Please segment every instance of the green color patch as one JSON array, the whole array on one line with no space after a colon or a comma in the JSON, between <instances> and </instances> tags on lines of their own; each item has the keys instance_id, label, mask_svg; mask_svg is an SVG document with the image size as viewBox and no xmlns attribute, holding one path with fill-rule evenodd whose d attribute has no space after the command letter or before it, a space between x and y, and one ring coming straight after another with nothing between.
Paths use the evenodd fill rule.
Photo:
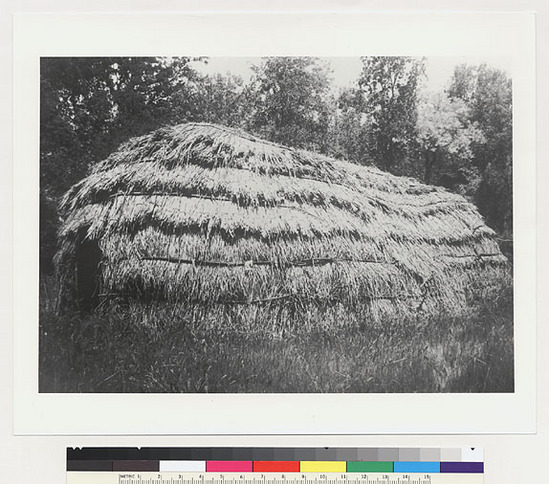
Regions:
<instances>
[{"instance_id":1,"label":"green color patch","mask_svg":"<svg viewBox=\"0 0 549 484\"><path fill-rule=\"evenodd\" d=\"M347 462L347 472L382 472L384 473L389 472L393 472L393 462Z\"/></svg>"}]
</instances>

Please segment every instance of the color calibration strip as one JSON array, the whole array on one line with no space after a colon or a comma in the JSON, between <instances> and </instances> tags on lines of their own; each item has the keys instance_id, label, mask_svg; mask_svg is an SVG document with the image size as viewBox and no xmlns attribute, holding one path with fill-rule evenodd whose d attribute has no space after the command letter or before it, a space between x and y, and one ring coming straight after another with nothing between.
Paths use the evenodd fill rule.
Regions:
<instances>
[{"instance_id":1,"label":"color calibration strip","mask_svg":"<svg viewBox=\"0 0 549 484\"><path fill-rule=\"evenodd\" d=\"M181 448L177 449L165 448L84 448L82 449L67 449L67 471L76 472L82 471L123 472L257 473L393 473L452 474L463 473L476 474L484 472L483 456L482 449L476 448L454 449L369 448L365 449L308 449L216 448Z\"/></svg>"}]
</instances>

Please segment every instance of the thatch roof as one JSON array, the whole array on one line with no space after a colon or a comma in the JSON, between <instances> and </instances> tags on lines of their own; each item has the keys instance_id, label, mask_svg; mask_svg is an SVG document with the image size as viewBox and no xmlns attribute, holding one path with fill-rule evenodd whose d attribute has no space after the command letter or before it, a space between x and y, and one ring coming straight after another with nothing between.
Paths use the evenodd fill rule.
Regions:
<instances>
[{"instance_id":1,"label":"thatch roof","mask_svg":"<svg viewBox=\"0 0 549 484\"><path fill-rule=\"evenodd\" d=\"M387 311L427 311L441 306L458 309L466 306L466 286L474 279L495 280L507 266L490 229L485 225L476 208L459 195L409 179L297 149L277 145L236 130L215 125L192 123L161 129L126 142L116 152L94 167L90 175L70 189L61 203L64 222L60 233L61 249L57 258L70 288L76 246L82 236L99 241L102 252L103 292L134 295L138 292L169 300L208 305L279 304L298 301L301 305L342 305L346 307L367 307L375 316Z\"/></svg>"}]
</instances>

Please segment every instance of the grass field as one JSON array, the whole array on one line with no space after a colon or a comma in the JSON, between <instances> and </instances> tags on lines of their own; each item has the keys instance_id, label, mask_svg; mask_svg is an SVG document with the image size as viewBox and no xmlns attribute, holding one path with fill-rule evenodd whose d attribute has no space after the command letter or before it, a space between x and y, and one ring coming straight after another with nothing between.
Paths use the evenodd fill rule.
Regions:
<instances>
[{"instance_id":1,"label":"grass field","mask_svg":"<svg viewBox=\"0 0 549 484\"><path fill-rule=\"evenodd\" d=\"M235 315L206 318L199 310L166 305L112 304L85 315L75 312L56 315L54 305L55 284L50 279L42 283L40 307L40 392L378 392L512 392L514 388L512 289L504 286L481 303L473 303L468 313L457 318L440 314L437 318L387 321L376 324L361 320L360 315L347 316L334 310L320 321L304 321L300 324L274 324L265 320L260 312L253 318Z\"/></svg>"}]
</instances>

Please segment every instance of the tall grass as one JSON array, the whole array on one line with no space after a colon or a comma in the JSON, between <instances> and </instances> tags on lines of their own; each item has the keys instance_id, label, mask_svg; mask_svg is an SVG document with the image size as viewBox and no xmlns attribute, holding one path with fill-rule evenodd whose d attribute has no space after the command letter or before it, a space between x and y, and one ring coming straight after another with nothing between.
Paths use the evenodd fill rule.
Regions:
<instances>
[{"instance_id":1,"label":"tall grass","mask_svg":"<svg viewBox=\"0 0 549 484\"><path fill-rule=\"evenodd\" d=\"M215 316L200 309L166 304L110 304L85 315L75 312L57 315L54 310L55 285L51 280L42 285L40 316L40 392L512 392L514 388L512 290L508 285L472 302L469 312L457 318L440 314L436 317L392 319L374 323L332 308L321 320L316 315L304 316L290 325L284 312L275 321L267 318L268 311L226 311Z\"/></svg>"}]
</instances>

